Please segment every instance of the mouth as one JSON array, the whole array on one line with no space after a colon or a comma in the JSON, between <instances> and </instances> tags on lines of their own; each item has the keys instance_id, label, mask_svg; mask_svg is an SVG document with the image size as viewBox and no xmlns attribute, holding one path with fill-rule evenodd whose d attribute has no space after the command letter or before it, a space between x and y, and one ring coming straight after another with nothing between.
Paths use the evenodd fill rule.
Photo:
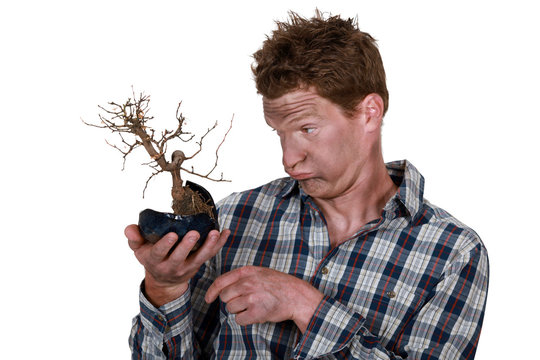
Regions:
<instances>
[{"instance_id":1,"label":"mouth","mask_svg":"<svg viewBox=\"0 0 540 360\"><path fill-rule=\"evenodd\" d=\"M300 181L302 180L306 180L312 177L312 174L306 173L298 173L288 172L289 176L296 180Z\"/></svg>"}]
</instances>

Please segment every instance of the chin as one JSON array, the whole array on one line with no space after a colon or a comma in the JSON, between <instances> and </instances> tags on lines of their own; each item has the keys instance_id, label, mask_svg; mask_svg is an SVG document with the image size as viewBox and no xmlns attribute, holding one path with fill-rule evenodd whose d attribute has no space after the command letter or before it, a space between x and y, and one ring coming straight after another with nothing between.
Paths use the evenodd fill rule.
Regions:
<instances>
[{"instance_id":1,"label":"chin","mask_svg":"<svg viewBox=\"0 0 540 360\"><path fill-rule=\"evenodd\" d=\"M313 198L326 198L328 188L327 190L320 182L314 179L310 179L306 180L303 180L299 181L300 186L301 186L305 193Z\"/></svg>"}]
</instances>

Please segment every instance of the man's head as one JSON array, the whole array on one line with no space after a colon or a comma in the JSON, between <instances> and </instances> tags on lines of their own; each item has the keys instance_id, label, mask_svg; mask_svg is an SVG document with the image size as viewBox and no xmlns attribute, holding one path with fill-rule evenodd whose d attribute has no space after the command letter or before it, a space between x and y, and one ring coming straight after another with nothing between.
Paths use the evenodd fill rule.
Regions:
<instances>
[{"instance_id":1,"label":"man's head","mask_svg":"<svg viewBox=\"0 0 540 360\"><path fill-rule=\"evenodd\" d=\"M253 55L256 63L252 66L258 92L268 99L275 99L289 92L300 89L314 88L319 95L331 101L342 108L351 117L356 111L356 107L368 94L375 93L383 98L385 114L388 107L388 94L383 63L374 39L368 34L359 30L356 21L352 19L343 20L338 16L332 16L326 19L317 11L315 17L307 20L291 12L289 22L277 22L277 28L263 44L262 48Z\"/></svg>"}]
</instances>

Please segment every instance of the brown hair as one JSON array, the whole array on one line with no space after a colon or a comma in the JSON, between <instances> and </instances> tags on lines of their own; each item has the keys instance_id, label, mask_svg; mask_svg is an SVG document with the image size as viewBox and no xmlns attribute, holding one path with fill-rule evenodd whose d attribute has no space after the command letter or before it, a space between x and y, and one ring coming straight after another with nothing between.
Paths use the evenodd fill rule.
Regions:
<instances>
[{"instance_id":1,"label":"brown hair","mask_svg":"<svg viewBox=\"0 0 540 360\"><path fill-rule=\"evenodd\" d=\"M255 61L252 67L258 92L267 98L274 99L294 90L313 86L319 95L342 107L345 112L350 115L354 114L356 106L370 93L378 93L384 101L384 114L388 108L388 91L386 87L386 77L381 57L374 38L367 33L360 31L355 19L342 19L338 16L329 16L326 20L317 9L315 16L310 19L306 19L293 12L289 12L290 18L289 22L276 21L277 28L263 43L262 48L253 54Z\"/></svg>"}]
</instances>

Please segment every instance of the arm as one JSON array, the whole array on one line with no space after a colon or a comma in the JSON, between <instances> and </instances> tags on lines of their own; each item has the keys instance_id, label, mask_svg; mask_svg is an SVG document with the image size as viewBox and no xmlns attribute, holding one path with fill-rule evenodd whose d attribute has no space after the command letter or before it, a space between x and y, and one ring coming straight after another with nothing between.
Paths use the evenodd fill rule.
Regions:
<instances>
[{"instance_id":1,"label":"arm","mask_svg":"<svg viewBox=\"0 0 540 360\"><path fill-rule=\"evenodd\" d=\"M416 311L410 319L404 319L404 325L393 349L386 349L382 341L376 334L370 333L366 326L367 321L360 315L331 298L325 297L316 310L305 332L301 338L295 350L295 355L302 359L316 358L333 353L337 358L386 360L391 359L472 359L474 356L483 318L487 293L488 271L488 258L484 248L479 245L464 252L449 265L438 283L431 290L424 305Z\"/></svg>"},{"instance_id":2,"label":"arm","mask_svg":"<svg viewBox=\"0 0 540 360\"><path fill-rule=\"evenodd\" d=\"M191 293L197 286L205 286L205 278L210 276L211 267L203 265L205 261L213 257L226 241L229 233L226 229L220 234L216 231L211 232L202 247L190 255L190 251L199 236L196 232L189 232L171 254L168 253L176 241L176 235L170 233L154 245L146 243L142 239L136 226L132 225L126 228L126 233L129 243L137 258L145 268L146 276L141 288L140 299L140 314L134 319L130 340L133 358L153 358L157 359L174 358L194 358L199 350L193 338L193 327ZM204 301L196 301L195 304L204 304ZM190 280L192 291L187 291L190 287Z\"/></svg>"},{"instance_id":3,"label":"arm","mask_svg":"<svg viewBox=\"0 0 540 360\"><path fill-rule=\"evenodd\" d=\"M463 253L449 265L440 280L426 296L428 300L408 319L401 319L402 328L393 348L385 348L390 339L382 339L368 330L368 321L352 309L321 293L309 284L293 276L270 269L250 266L236 269L217 278L208 290L205 300L212 303L219 296L226 304L228 312L236 314L236 321L241 325L288 320L293 320L302 333L294 352L296 359L311 359L326 356L347 359L372 359L377 360L400 359L444 359L473 358L483 317L487 288L488 264L485 249L480 245Z\"/></svg>"}]
</instances>

